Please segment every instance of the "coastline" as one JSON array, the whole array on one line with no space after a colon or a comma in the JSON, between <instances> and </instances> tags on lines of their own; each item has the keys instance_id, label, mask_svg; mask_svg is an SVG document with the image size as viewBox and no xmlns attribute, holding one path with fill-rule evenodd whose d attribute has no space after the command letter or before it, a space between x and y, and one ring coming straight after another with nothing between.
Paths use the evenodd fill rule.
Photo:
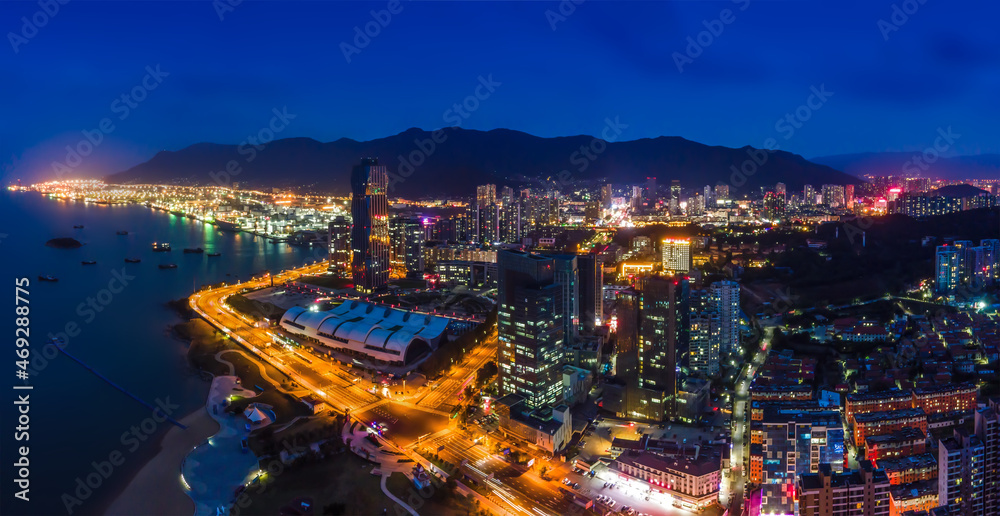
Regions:
<instances>
[{"instance_id":1,"label":"coastline","mask_svg":"<svg viewBox=\"0 0 1000 516\"><path fill-rule=\"evenodd\" d=\"M195 503L184 490L180 477L181 464L186 456L198 445L217 432L221 427L208 413L207 407L201 406L186 416L180 421L189 428L185 431L178 427L171 428L162 439L159 450L138 472L105 509L101 513L109 515L131 516L137 514L150 514L150 507L156 507L156 514L185 515L193 515L195 511Z\"/></svg>"}]
</instances>

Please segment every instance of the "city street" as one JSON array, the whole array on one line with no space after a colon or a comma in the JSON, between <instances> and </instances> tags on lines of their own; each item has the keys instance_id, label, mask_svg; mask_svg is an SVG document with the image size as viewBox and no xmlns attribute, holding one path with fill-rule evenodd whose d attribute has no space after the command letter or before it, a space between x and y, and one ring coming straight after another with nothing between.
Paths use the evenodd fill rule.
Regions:
<instances>
[{"instance_id":1,"label":"city street","mask_svg":"<svg viewBox=\"0 0 1000 516\"><path fill-rule=\"evenodd\" d=\"M748 453L749 440L748 436L747 415L749 411L749 387L759 367L763 365L770 348L769 344L774 330L774 326L767 326L765 330L765 335L761 340L762 346L743 370L741 375L737 381L735 390L736 394L733 407L732 425L731 466L728 485L728 489L724 489L722 494L730 496L729 505L737 511L741 508L744 499L745 477L745 459ZM720 495L720 500L724 505L728 502Z\"/></svg>"}]
</instances>

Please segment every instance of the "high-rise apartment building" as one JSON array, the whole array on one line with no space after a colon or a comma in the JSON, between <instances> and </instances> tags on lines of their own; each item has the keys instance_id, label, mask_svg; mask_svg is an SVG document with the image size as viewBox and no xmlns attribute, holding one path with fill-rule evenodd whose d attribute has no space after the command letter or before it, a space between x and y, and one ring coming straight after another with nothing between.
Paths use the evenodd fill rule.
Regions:
<instances>
[{"instance_id":1,"label":"high-rise apartment building","mask_svg":"<svg viewBox=\"0 0 1000 516\"><path fill-rule=\"evenodd\" d=\"M723 184L719 184L714 187L715 192L715 196L716 201L724 201L730 199L729 194L729 185Z\"/></svg>"},{"instance_id":2,"label":"high-rise apartment building","mask_svg":"<svg viewBox=\"0 0 1000 516\"><path fill-rule=\"evenodd\" d=\"M984 253L987 270L987 276L993 284L1000 282L1000 239L985 239L980 241L980 246L984 248Z\"/></svg>"},{"instance_id":3,"label":"high-rise apartment building","mask_svg":"<svg viewBox=\"0 0 1000 516\"><path fill-rule=\"evenodd\" d=\"M477 207L482 208L496 203L496 184L487 184L477 186Z\"/></svg>"},{"instance_id":4,"label":"high-rise apartment building","mask_svg":"<svg viewBox=\"0 0 1000 516\"><path fill-rule=\"evenodd\" d=\"M672 273L687 273L691 268L691 240L688 238L668 238L661 241L662 262L664 271Z\"/></svg>"},{"instance_id":5,"label":"high-rise apartment building","mask_svg":"<svg viewBox=\"0 0 1000 516\"><path fill-rule=\"evenodd\" d=\"M721 357L740 352L740 330L739 326L740 316L740 286L736 281L724 280L712 284L709 288L710 299L715 311L718 315L720 328L719 334L720 352Z\"/></svg>"},{"instance_id":6,"label":"high-rise apartment building","mask_svg":"<svg viewBox=\"0 0 1000 516\"><path fill-rule=\"evenodd\" d=\"M962 429L956 429L953 437L940 440L938 448L938 487L939 505L949 507L950 514L962 516L984 516L991 513L984 512L984 503L985 447L983 442L978 436L969 434ZM991 511L997 507L990 507Z\"/></svg>"},{"instance_id":7,"label":"high-rise apartment building","mask_svg":"<svg viewBox=\"0 0 1000 516\"><path fill-rule=\"evenodd\" d=\"M565 314L564 286L556 282L557 267L554 258L513 251L501 251L498 255L498 352L499 384L502 395L517 394L522 395L528 407L535 408L554 405L562 399L563 389L561 368L565 341L564 319L571 315Z\"/></svg>"},{"instance_id":8,"label":"high-rise apartment building","mask_svg":"<svg viewBox=\"0 0 1000 516\"><path fill-rule=\"evenodd\" d=\"M975 434L983 444L984 448L983 466L984 506L988 508L995 508L1000 510L1000 398L990 400L989 405L977 411L975 415Z\"/></svg>"},{"instance_id":9,"label":"high-rise apartment building","mask_svg":"<svg viewBox=\"0 0 1000 516\"><path fill-rule=\"evenodd\" d=\"M719 371L721 332L720 317L708 291L701 290L690 292L689 340L688 363L691 371L714 377Z\"/></svg>"},{"instance_id":10,"label":"high-rise apartment building","mask_svg":"<svg viewBox=\"0 0 1000 516\"><path fill-rule=\"evenodd\" d=\"M961 282L962 254L959 249L954 246L938 246L936 251L935 272L935 291L940 294L947 294L952 293L957 289Z\"/></svg>"},{"instance_id":11,"label":"high-rise apartment building","mask_svg":"<svg viewBox=\"0 0 1000 516\"><path fill-rule=\"evenodd\" d=\"M370 293L387 288L390 266L389 231L387 191L388 185L388 176L385 166L379 165L377 159L367 158L353 168L351 177L352 193L351 203L353 223L351 236L352 248L352 271L355 288L360 293Z\"/></svg>"},{"instance_id":12,"label":"high-rise apartment building","mask_svg":"<svg viewBox=\"0 0 1000 516\"><path fill-rule=\"evenodd\" d=\"M816 204L816 192L813 186L809 184L805 184L803 188L803 205L812 205Z\"/></svg>"},{"instance_id":13,"label":"high-rise apartment building","mask_svg":"<svg viewBox=\"0 0 1000 516\"><path fill-rule=\"evenodd\" d=\"M822 186L822 191L823 203L831 207L843 207L845 194L843 185L836 185L826 184Z\"/></svg>"}]
</instances>

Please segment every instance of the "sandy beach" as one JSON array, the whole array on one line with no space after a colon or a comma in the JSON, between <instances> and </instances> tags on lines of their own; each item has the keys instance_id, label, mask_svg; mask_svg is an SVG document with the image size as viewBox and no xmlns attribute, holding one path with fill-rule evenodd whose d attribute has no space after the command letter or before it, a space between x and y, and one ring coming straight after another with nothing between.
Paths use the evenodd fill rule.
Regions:
<instances>
[{"instance_id":1,"label":"sandy beach","mask_svg":"<svg viewBox=\"0 0 1000 516\"><path fill-rule=\"evenodd\" d=\"M180 478L180 468L185 456L196 446L219 430L220 426L208 413L203 406L180 421L188 427L186 431L177 427L171 428L163 438L160 445L160 450L136 475L124 490L111 504L105 513L112 516L159 515L180 516L193 515L195 511L195 502L184 492Z\"/></svg>"}]
</instances>

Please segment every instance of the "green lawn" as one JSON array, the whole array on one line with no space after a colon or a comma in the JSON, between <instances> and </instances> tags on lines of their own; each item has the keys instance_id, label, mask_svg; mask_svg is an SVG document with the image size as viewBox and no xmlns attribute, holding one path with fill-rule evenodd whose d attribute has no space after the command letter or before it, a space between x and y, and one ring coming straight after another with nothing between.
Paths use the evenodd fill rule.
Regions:
<instances>
[{"instance_id":1,"label":"green lawn","mask_svg":"<svg viewBox=\"0 0 1000 516\"><path fill-rule=\"evenodd\" d=\"M315 509L313 513L318 516L325 514L360 515L380 515L384 507L390 516L397 514L394 503L381 492L380 477L370 474L373 464L347 452L325 461L286 468L278 474L268 475L260 488L250 488L249 504L244 507L234 507L231 514L273 516L281 513L281 508L298 498L310 498ZM335 504L343 504L336 510L324 512L325 508Z\"/></svg>"}]
</instances>

